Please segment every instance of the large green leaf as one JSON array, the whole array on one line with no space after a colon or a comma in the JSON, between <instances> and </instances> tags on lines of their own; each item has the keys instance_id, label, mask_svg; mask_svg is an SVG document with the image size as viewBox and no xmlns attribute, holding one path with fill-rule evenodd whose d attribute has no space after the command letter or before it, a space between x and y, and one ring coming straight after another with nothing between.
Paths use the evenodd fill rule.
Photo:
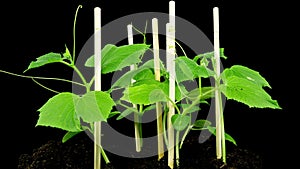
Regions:
<instances>
[{"instance_id":1,"label":"large green leaf","mask_svg":"<svg viewBox=\"0 0 300 169\"><path fill-rule=\"evenodd\" d=\"M244 66L239 65L235 65L230 68L225 69L222 73L222 75L221 75L223 80L226 81L226 79L232 76L236 76L242 78L244 78L258 85L263 87L267 87L271 88L269 84L265 79L265 78L260 75L259 72L256 71L251 69Z\"/></svg>"},{"instance_id":2,"label":"large green leaf","mask_svg":"<svg viewBox=\"0 0 300 169\"><path fill-rule=\"evenodd\" d=\"M280 109L280 107L277 102L276 100L272 100L271 96L261 87L251 81L244 78L239 77L235 76L230 76L232 77L227 78L225 84L220 85L220 89L228 99L232 99L245 104L249 106L249 107L266 108L273 108Z\"/></svg>"},{"instance_id":3,"label":"large green leaf","mask_svg":"<svg viewBox=\"0 0 300 169\"><path fill-rule=\"evenodd\" d=\"M77 132L82 131L80 124L79 118L76 116L75 109L75 103L79 100L79 96L76 95L72 93L66 92L64 92L56 95L48 100L38 111L40 112L38 121L36 125L39 126L46 126L58 128L69 131L73 132Z\"/></svg>"},{"instance_id":4,"label":"large green leaf","mask_svg":"<svg viewBox=\"0 0 300 169\"><path fill-rule=\"evenodd\" d=\"M50 52L50 53L43 55L37 58L36 61L32 61L28 67L24 72L25 72L31 69L36 68L43 66L47 64L58 62L61 62L63 59L61 54L60 53L56 53Z\"/></svg>"},{"instance_id":5,"label":"large green leaf","mask_svg":"<svg viewBox=\"0 0 300 169\"><path fill-rule=\"evenodd\" d=\"M106 121L112 109L115 104L113 100L108 93L101 91L91 91L82 96L79 100L76 105L76 110L77 116L81 117L84 122L90 123L98 121Z\"/></svg>"},{"instance_id":6,"label":"large green leaf","mask_svg":"<svg viewBox=\"0 0 300 169\"><path fill-rule=\"evenodd\" d=\"M192 80L199 77L205 77L203 78L209 77L209 74L206 68L203 66L198 65L196 62L184 56L182 57L178 57L175 59L175 63L176 69L175 67L176 73L176 79L178 83L185 81Z\"/></svg>"},{"instance_id":7,"label":"large green leaf","mask_svg":"<svg viewBox=\"0 0 300 169\"><path fill-rule=\"evenodd\" d=\"M147 105L162 101L167 101L167 96L164 92L159 83L155 84L143 84L136 86L129 87L128 92L128 96L131 103L136 104L143 104Z\"/></svg>"},{"instance_id":8,"label":"large green leaf","mask_svg":"<svg viewBox=\"0 0 300 169\"><path fill-rule=\"evenodd\" d=\"M120 70L125 67L138 63L141 61L141 57L151 45L141 44L126 45L118 47L110 44L108 44L103 48L102 53L102 57L101 61L102 61L101 65L102 73L105 74L119 70ZM94 56L92 56L86 61L85 66L90 67L94 67Z\"/></svg>"},{"instance_id":9,"label":"large green leaf","mask_svg":"<svg viewBox=\"0 0 300 169\"><path fill-rule=\"evenodd\" d=\"M147 105L162 101L167 101L168 93L168 84L165 82L161 82L157 81L154 79L146 79L148 80L143 80L135 82L133 86L131 86L124 91L124 98L134 104L143 104Z\"/></svg>"}]
</instances>

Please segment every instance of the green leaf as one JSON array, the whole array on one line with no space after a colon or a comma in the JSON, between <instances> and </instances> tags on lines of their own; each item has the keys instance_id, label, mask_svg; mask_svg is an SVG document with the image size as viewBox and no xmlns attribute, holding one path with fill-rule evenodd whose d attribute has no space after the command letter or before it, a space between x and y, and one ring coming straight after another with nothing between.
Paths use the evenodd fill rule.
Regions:
<instances>
[{"instance_id":1,"label":"green leaf","mask_svg":"<svg viewBox=\"0 0 300 169\"><path fill-rule=\"evenodd\" d=\"M145 108L144 108L142 113L144 113L148 111L153 110L157 107L156 106L155 104L148 106Z\"/></svg>"},{"instance_id":2,"label":"green leaf","mask_svg":"<svg viewBox=\"0 0 300 169\"><path fill-rule=\"evenodd\" d=\"M239 65L235 65L230 68L225 69L222 74L221 76L224 81L226 81L226 79L232 76L235 76L246 79L262 87L267 87L271 88L271 87L267 81L266 82L265 78L260 75L259 72L256 71L244 66Z\"/></svg>"},{"instance_id":3,"label":"green leaf","mask_svg":"<svg viewBox=\"0 0 300 169\"><path fill-rule=\"evenodd\" d=\"M172 124L175 130L180 131L184 130L188 125L190 121L191 117L189 116L178 114L176 114L172 116L171 119Z\"/></svg>"},{"instance_id":4,"label":"green leaf","mask_svg":"<svg viewBox=\"0 0 300 169\"><path fill-rule=\"evenodd\" d=\"M142 44L125 45L123 46L117 47L113 45L109 44L104 47L102 51L102 60L101 58L102 64L101 62L102 73L105 74L119 70L120 70L125 67L138 63L141 61L140 57L145 53L147 49L149 49L150 45ZM85 66L90 67L94 67L94 56L92 56L86 61Z\"/></svg>"},{"instance_id":5,"label":"green leaf","mask_svg":"<svg viewBox=\"0 0 300 169\"><path fill-rule=\"evenodd\" d=\"M196 120L193 125L193 126L198 128L201 129L205 129L212 124L211 123L211 122L207 120L199 119L201 120Z\"/></svg>"},{"instance_id":6,"label":"green leaf","mask_svg":"<svg viewBox=\"0 0 300 169\"><path fill-rule=\"evenodd\" d=\"M167 101L166 95L160 86L159 83L157 84L144 84L136 86L130 87L129 88L128 92L129 100L134 104L143 104L147 105L162 101Z\"/></svg>"},{"instance_id":7,"label":"green leaf","mask_svg":"<svg viewBox=\"0 0 300 169\"><path fill-rule=\"evenodd\" d=\"M201 96L200 100L205 100L211 98L215 97L214 96L214 92L213 87L202 87L201 90ZM195 101L195 99L197 99L200 93L199 88L196 88L194 89L189 92L188 92L187 96L190 100Z\"/></svg>"},{"instance_id":8,"label":"green leaf","mask_svg":"<svg viewBox=\"0 0 300 169\"><path fill-rule=\"evenodd\" d=\"M118 111L114 111L110 113L108 119L113 117L121 113Z\"/></svg>"},{"instance_id":9,"label":"green leaf","mask_svg":"<svg viewBox=\"0 0 300 169\"><path fill-rule=\"evenodd\" d=\"M233 136L232 138L229 134L225 133L225 140L226 140L232 143L237 146L237 144L235 140L234 141ZM216 128L211 126L207 126L207 129L214 135L216 135Z\"/></svg>"},{"instance_id":10,"label":"green leaf","mask_svg":"<svg viewBox=\"0 0 300 169\"><path fill-rule=\"evenodd\" d=\"M214 51L212 52L208 52L201 54L200 54L196 56L195 56L193 60L196 62L198 61L198 59L206 58L211 59L214 57ZM220 48L220 58L222 58L227 59L227 58L224 53L224 48Z\"/></svg>"},{"instance_id":11,"label":"green leaf","mask_svg":"<svg viewBox=\"0 0 300 169\"><path fill-rule=\"evenodd\" d=\"M24 72L25 72L31 69L36 68L43 66L47 64L59 62L63 61L62 55L60 53L56 53L50 52L50 53L43 55L37 58L36 61L32 61L28 67Z\"/></svg>"},{"instance_id":12,"label":"green leaf","mask_svg":"<svg viewBox=\"0 0 300 169\"><path fill-rule=\"evenodd\" d=\"M63 136L62 141L64 143L76 135L80 133L81 132L71 132L69 131Z\"/></svg>"},{"instance_id":13,"label":"green leaf","mask_svg":"<svg viewBox=\"0 0 300 169\"><path fill-rule=\"evenodd\" d=\"M280 109L280 107L277 102L276 100L272 100L271 96L261 87L249 80L235 76L230 76L232 77L227 78L225 84L220 85L220 89L223 93L228 99L232 99L245 104L249 106L250 107L265 108L269 108Z\"/></svg>"},{"instance_id":14,"label":"green leaf","mask_svg":"<svg viewBox=\"0 0 300 169\"><path fill-rule=\"evenodd\" d=\"M190 109L189 107L192 105L188 104L180 104L180 107L182 107L184 112L188 107L189 109L186 113L191 113L196 112L200 110L201 110L199 106L196 105L191 107Z\"/></svg>"},{"instance_id":15,"label":"green leaf","mask_svg":"<svg viewBox=\"0 0 300 169\"><path fill-rule=\"evenodd\" d=\"M209 77L209 74L204 66L200 66L194 61L184 56L185 57L177 57L175 60L175 64L176 76L178 83L185 81L192 80L196 79L194 78L202 77L206 78Z\"/></svg>"},{"instance_id":16,"label":"green leaf","mask_svg":"<svg viewBox=\"0 0 300 169\"><path fill-rule=\"evenodd\" d=\"M132 70L127 72L123 75L113 84L111 88L122 87L126 87L133 83L130 81L133 79L140 80L142 79L138 77L134 77L137 76L142 72L146 70L148 71L146 73L148 74L147 79L149 78L150 75L148 73L152 70L154 69L154 61L153 59L146 62L142 65L137 68L138 69ZM164 67L162 63L161 64L161 70L164 70ZM154 80L154 77L153 78Z\"/></svg>"},{"instance_id":17,"label":"green leaf","mask_svg":"<svg viewBox=\"0 0 300 169\"><path fill-rule=\"evenodd\" d=\"M79 118L76 116L75 109L75 103L79 100L79 96L76 95L72 93L67 92L63 92L56 95L48 100L38 111L40 112L38 121L36 125L39 126L48 126L62 129L67 131L76 132L82 131L80 124Z\"/></svg>"},{"instance_id":18,"label":"green leaf","mask_svg":"<svg viewBox=\"0 0 300 169\"><path fill-rule=\"evenodd\" d=\"M153 73L150 69L146 69L142 70L135 75L133 79L137 81L149 79L155 79L155 77Z\"/></svg>"},{"instance_id":19,"label":"green leaf","mask_svg":"<svg viewBox=\"0 0 300 169\"><path fill-rule=\"evenodd\" d=\"M90 91L85 94L81 97L76 105L76 108L77 116L81 117L84 122L90 123L100 121L106 121L112 109L115 104L113 100L108 93L101 91Z\"/></svg>"},{"instance_id":20,"label":"green leaf","mask_svg":"<svg viewBox=\"0 0 300 169\"><path fill-rule=\"evenodd\" d=\"M109 44L105 45L101 52L101 54L102 58L106 57L104 56L108 54L109 56L109 52L112 53L118 48L118 47L112 44ZM90 59L89 57L85 63L85 66L88 67L94 67L94 55L90 57ZM102 62L103 64L103 61Z\"/></svg>"},{"instance_id":21,"label":"green leaf","mask_svg":"<svg viewBox=\"0 0 300 169\"><path fill-rule=\"evenodd\" d=\"M63 54L63 59L72 59L71 53L70 52L66 45L65 46L65 52Z\"/></svg>"},{"instance_id":22,"label":"green leaf","mask_svg":"<svg viewBox=\"0 0 300 169\"><path fill-rule=\"evenodd\" d=\"M117 118L117 120L120 120L134 112L134 111L131 110L133 109L125 109Z\"/></svg>"}]
</instances>

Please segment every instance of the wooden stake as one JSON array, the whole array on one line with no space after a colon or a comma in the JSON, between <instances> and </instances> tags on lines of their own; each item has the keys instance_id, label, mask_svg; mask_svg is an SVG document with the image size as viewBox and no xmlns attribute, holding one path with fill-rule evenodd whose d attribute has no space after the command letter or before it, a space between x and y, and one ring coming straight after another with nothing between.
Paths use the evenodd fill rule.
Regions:
<instances>
[{"instance_id":1,"label":"wooden stake","mask_svg":"<svg viewBox=\"0 0 300 169\"><path fill-rule=\"evenodd\" d=\"M153 43L154 61L155 79L158 81L160 81L160 67L159 48L158 27L158 22L157 18L153 18L152 21L152 27ZM160 102L157 102L156 105L156 109L157 127L157 132L158 150L158 160L160 160L164 155L164 150L163 135L163 131L162 112L162 106Z\"/></svg>"},{"instance_id":2,"label":"wooden stake","mask_svg":"<svg viewBox=\"0 0 300 169\"><path fill-rule=\"evenodd\" d=\"M217 159L221 159L222 155L222 145L221 118L222 114L221 116L220 102L221 103L220 97L220 93L218 89L216 90L215 91L215 110L216 130L216 151ZM220 49L219 35L219 16L218 7L214 7L213 9L213 13L214 33L214 55L216 63L216 75L218 79L220 75ZM215 87L218 88L218 83L216 79L215 83Z\"/></svg>"},{"instance_id":3,"label":"wooden stake","mask_svg":"<svg viewBox=\"0 0 300 169\"><path fill-rule=\"evenodd\" d=\"M99 7L95 7L94 10L94 55L95 55L94 59L95 67L94 65L95 81L95 85L94 87L95 91L101 91L101 10ZM95 122L94 125L94 169L100 169L101 167L101 122Z\"/></svg>"},{"instance_id":4,"label":"wooden stake","mask_svg":"<svg viewBox=\"0 0 300 169\"><path fill-rule=\"evenodd\" d=\"M175 22L175 1L170 1L169 4L169 22L171 22L166 25L167 37L167 69L169 73L169 97L172 102L175 103L175 79L176 75L175 70ZM175 143L174 129L172 125L171 118L175 113L175 109L172 103L170 101L168 105L169 106L168 119L168 165L170 168L174 168L174 150L175 146L174 141Z\"/></svg>"},{"instance_id":5,"label":"wooden stake","mask_svg":"<svg viewBox=\"0 0 300 169\"><path fill-rule=\"evenodd\" d=\"M136 151L139 152L141 151L142 144L140 132L140 120L139 116L135 113L134 114L134 125L135 135ZM132 24L128 24L130 25L127 25L128 38L128 44L131 45L133 44L133 37ZM130 70L134 70L136 69L135 65L131 65L130 68ZM133 104L133 107L136 108L137 108L137 105ZM133 84L133 81L132 82Z\"/></svg>"}]
</instances>

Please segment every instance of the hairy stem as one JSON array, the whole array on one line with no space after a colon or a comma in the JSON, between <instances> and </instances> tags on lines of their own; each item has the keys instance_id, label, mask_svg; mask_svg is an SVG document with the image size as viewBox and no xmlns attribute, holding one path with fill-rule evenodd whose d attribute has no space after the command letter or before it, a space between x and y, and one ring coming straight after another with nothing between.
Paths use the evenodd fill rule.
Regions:
<instances>
[{"instance_id":1,"label":"hairy stem","mask_svg":"<svg viewBox=\"0 0 300 169\"><path fill-rule=\"evenodd\" d=\"M76 24L78 12L81 7L82 9L82 5L79 5L77 8L74 19L73 26L73 56L72 63L75 63L75 59L76 51L75 53L76 45L76 31L75 27L76 29Z\"/></svg>"},{"instance_id":2,"label":"hairy stem","mask_svg":"<svg viewBox=\"0 0 300 169\"><path fill-rule=\"evenodd\" d=\"M85 87L85 85L74 81L66 80L68 79L54 78L44 77L32 76L22 75L14 73L8 72L9 71L0 70L1 73L3 73L14 76L25 78L35 79L50 80L54 80L66 82L76 84L76 85Z\"/></svg>"}]
</instances>

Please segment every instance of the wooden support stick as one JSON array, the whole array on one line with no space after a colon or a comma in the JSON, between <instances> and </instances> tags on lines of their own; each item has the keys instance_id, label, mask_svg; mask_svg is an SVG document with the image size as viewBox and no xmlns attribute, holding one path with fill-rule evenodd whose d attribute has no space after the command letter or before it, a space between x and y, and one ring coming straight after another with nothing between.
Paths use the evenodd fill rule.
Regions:
<instances>
[{"instance_id":1,"label":"wooden support stick","mask_svg":"<svg viewBox=\"0 0 300 169\"><path fill-rule=\"evenodd\" d=\"M95 91L101 91L101 10L99 7L95 7L94 10L94 56L95 54L94 61L95 65L94 67L95 81L95 85L94 87ZM94 169L100 169L101 167L101 123L100 121L94 123Z\"/></svg>"},{"instance_id":2,"label":"wooden support stick","mask_svg":"<svg viewBox=\"0 0 300 169\"><path fill-rule=\"evenodd\" d=\"M172 125L171 118L175 113L175 109L173 105L175 102L175 76L176 78L175 69L175 18L175 1L170 1L169 4L169 22L171 22L166 25L167 37L167 69L169 73L169 97L170 99L173 103L170 102L169 101L168 107L169 105L168 120L168 166L172 169L174 168L174 154L175 142L174 129Z\"/></svg>"},{"instance_id":3,"label":"wooden support stick","mask_svg":"<svg viewBox=\"0 0 300 169\"><path fill-rule=\"evenodd\" d=\"M157 18L153 18L152 21L152 27L153 45L154 61L155 79L158 81L160 81L160 65L159 50L159 46L158 27L158 22ZM157 133L158 151L158 160L162 159L164 155L164 150L163 135L163 131L162 112L162 106L160 102L157 102L156 105L156 111L157 129Z\"/></svg>"},{"instance_id":4,"label":"wooden support stick","mask_svg":"<svg viewBox=\"0 0 300 169\"><path fill-rule=\"evenodd\" d=\"M216 86L217 90L215 90L215 110L216 130L216 151L217 159L221 159L222 155L222 145L221 118L221 111L220 102L221 104L220 95L221 93L219 92L218 87L219 85L217 79L216 79L215 84L215 88ZM219 17L218 8L216 7L214 8L213 9L213 13L214 33L214 52L216 71L216 78L217 78L219 78L220 74L220 50L219 43L220 45L219 38Z\"/></svg>"},{"instance_id":5,"label":"wooden support stick","mask_svg":"<svg viewBox=\"0 0 300 169\"><path fill-rule=\"evenodd\" d=\"M142 142L140 132L140 119L138 114L134 113L134 123L135 137L136 151L139 152L141 151L142 144L141 144ZM133 37L132 24L128 24L130 25L127 25L128 38L128 44L131 45L133 44ZM135 70L136 68L136 66L134 64L130 66L130 70ZM137 105L135 104L132 105L134 106L132 107L137 108ZM133 81L132 82L133 84Z\"/></svg>"}]
</instances>

